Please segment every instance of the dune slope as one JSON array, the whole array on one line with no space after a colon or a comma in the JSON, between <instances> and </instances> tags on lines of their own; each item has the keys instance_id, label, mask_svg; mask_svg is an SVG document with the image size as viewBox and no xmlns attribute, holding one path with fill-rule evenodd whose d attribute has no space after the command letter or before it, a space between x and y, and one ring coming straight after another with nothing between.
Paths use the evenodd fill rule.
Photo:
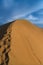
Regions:
<instances>
[{"instance_id":1,"label":"dune slope","mask_svg":"<svg viewBox=\"0 0 43 65\"><path fill-rule=\"evenodd\" d=\"M6 24L2 26L0 26L0 65L8 65L9 60L9 56L8 53L10 50L10 45L11 41L10 43L11 39L11 34L10 36L11 32L11 29L10 24L12 23L7 23L9 24Z\"/></svg>"},{"instance_id":2,"label":"dune slope","mask_svg":"<svg viewBox=\"0 0 43 65\"><path fill-rule=\"evenodd\" d=\"M16 22L12 24L12 31L11 36L11 40L12 46L11 44L12 52L10 53L12 57L12 61L11 59L12 63L11 65L15 64L16 65L32 65L39 64L43 64L43 49L42 51L43 47L43 33L41 29L39 28L38 28L32 24L30 23L27 22L29 21L21 20L16 20L18 21L14 21ZM13 42L13 43L12 44L12 42ZM13 47L13 48L12 49L12 47ZM13 54L13 55L12 56L12 54ZM14 58L14 59L13 60L13 58Z\"/></svg>"},{"instance_id":3,"label":"dune slope","mask_svg":"<svg viewBox=\"0 0 43 65\"><path fill-rule=\"evenodd\" d=\"M43 29L37 27L29 22L25 20L17 20L14 22L10 24L12 25L9 25L10 27L9 26L7 30L9 31L11 29L10 33L11 31L10 36L11 34L10 46L11 50L8 55L9 55L9 61L8 65L39 65L43 64ZM6 36L7 36L7 35L6 34Z\"/></svg>"}]
</instances>

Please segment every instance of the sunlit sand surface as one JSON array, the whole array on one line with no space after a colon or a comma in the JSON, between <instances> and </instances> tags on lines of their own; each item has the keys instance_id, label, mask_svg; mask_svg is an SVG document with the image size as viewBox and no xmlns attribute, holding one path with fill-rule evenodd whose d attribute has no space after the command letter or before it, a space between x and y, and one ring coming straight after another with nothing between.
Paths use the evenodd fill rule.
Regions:
<instances>
[{"instance_id":1,"label":"sunlit sand surface","mask_svg":"<svg viewBox=\"0 0 43 65\"><path fill-rule=\"evenodd\" d=\"M8 52L9 60L8 65L43 65L43 29L40 28L30 23L29 21L25 20L16 20L16 21L11 23L7 29L7 30L6 36L4 37L3 35L3 39L4 38L7 36L8 36L8 37L9 40L9 36L10 35L10 40L11 41L7 41L10 43L10 47L7 49L10 49L9 54ZM1 45L3 41L2 42L2 38L0 41ZM8 35L7 34L9 32L10 30L10 32L9 35ZM6 43L7 43L7 42L6 41ZM1 51L2 51L2 50L1 49Z\"/></svg>"}]
</instances>

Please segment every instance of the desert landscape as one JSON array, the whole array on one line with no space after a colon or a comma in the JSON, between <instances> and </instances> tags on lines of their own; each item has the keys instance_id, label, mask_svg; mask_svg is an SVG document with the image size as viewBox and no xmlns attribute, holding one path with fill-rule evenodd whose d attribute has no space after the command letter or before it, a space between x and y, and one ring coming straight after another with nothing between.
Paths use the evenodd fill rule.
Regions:
<instances>
[{"instance_id":1,"label":"desert landscape","mask_svg":"<svg viewBox=\"0 0 43 65\"><path fill-rule=\"evenodd\" d=\"M43 28L40 28L34 25L28 21L26 20L15 20L15 21L8 23L4 25L0 26L0 65L43 65Z\"/></svg>"}]
</instances>

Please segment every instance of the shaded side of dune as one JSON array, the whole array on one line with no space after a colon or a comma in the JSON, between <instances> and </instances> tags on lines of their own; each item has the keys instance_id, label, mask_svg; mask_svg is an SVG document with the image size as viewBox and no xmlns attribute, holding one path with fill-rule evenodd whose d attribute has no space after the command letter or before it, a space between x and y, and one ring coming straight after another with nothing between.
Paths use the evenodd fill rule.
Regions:
<instances>
[{"instance_id":1,"label":"shaded side of dune","mask_svg":"<svg viewBox=\"0 0 43 65\"><path fill-rule=\"evenodd\" d=\"M10 26L12 22L11 22L9 23L8 23L2 26L0 26L0 65L8 65L9 59L8 51L9 52L10 51L10 47L11 35L11 27Z\"/></svg>"},{"instance_id":2,"label":"shaded side of dune","mask_svg":"<svg viewBox=\"0 0 43 65\"><path fill-rule=\"evenodd\" d=\"M7 34L7 30L9 27L11 23L8 23L2 26L0 26L0 41L4 36L4 34Z\"/></svg>"}]
</instances>

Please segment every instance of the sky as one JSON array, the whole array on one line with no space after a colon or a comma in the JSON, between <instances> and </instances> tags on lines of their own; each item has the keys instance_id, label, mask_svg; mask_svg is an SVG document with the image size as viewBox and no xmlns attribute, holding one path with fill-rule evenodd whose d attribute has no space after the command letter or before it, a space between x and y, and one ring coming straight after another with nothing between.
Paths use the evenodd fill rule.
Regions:
<instances>
[{"instance_id":1,"label":"sky","mask_svg":"<svg viewBox=\"0 0 43 65\"><path fill-rule=\"evenodd\" d=\"M43 0L0 0L0 25L2 25L17 19L24 19L28 20L32 23L38 26L43 28Z\"/></svg>"}]
</instances>

